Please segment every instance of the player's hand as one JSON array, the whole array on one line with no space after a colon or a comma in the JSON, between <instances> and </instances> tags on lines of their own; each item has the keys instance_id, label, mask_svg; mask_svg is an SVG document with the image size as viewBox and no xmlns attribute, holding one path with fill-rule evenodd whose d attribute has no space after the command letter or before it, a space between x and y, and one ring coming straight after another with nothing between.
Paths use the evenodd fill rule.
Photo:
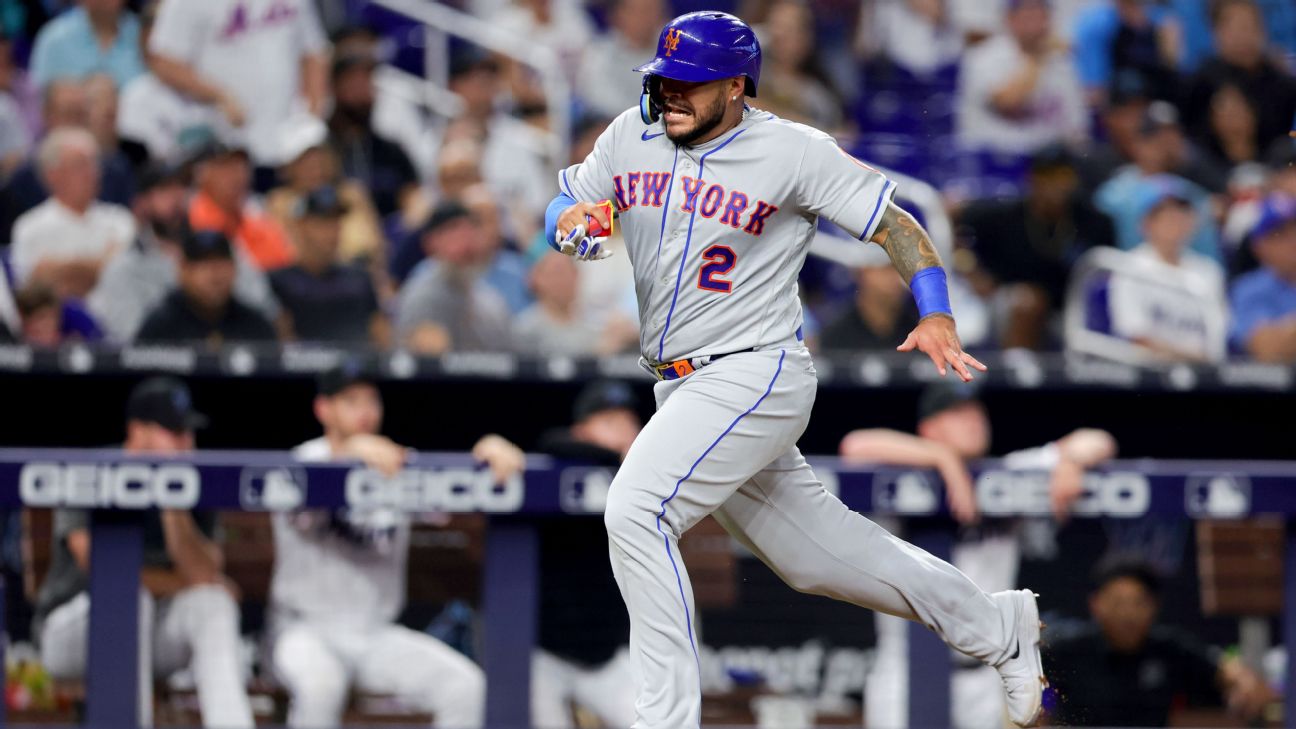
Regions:
<instances>
[{"instance_id":1,"label":"player's hand","mask_svg":"<svg viewBox=\"0 0 1296 729\"><path fill-rule=\"evenodd\" d=\"M1060 521L1065 520L1069 515L1074 504L1084 493L1084 479L1085 471L1084 467L1075 461L1067 458L1062 458L1052 471L1050 479L1050 500L1053 513L1056 519Z\"/></svg>"},{"instance_id":2,"label":"player's hand","mask_svg":"<svg viewBox=\"0 0 1296 729\"><path fill-rule=\"evenodd\" d=\"M588 237L587 217L592 218L607 231L612 227L611 218L606 208L595 203L579 202L564 210L559 216L554 239L561 253L583 260L600 260L611 256L612 252L602 245L599 239Z\"/></svg>"},{"instance_id":3,"label":"player's hand","mask_svg":"<svg viewBox=\"0 0 1296 729\"><path fill-rule=\"evenodd\" d=\"M987 367L962 350L953 318L944 314L930 314L919 321L917 326L896 350L903 352L910 352L916 349L930 357L942 377L946 376L948 367L952 367L963 382L971 382L973 378L968 366L985 373Z\"/></svg>"},{"instance_id":4,"label":"player's hand","mask_svg":"<svg viewBox=\"0 0 1296 729\"><path fill-rule=\"evenodd\" d=\"M401 471L409 457L410 450L381 435L357 434L348 439L343 447L345 453L362 461L369 467L386 476L393 476Z\"/></svg>"},{"instance_id":5,"label":"player's hand","mask_svg":"<svg viewBox=\"0 0 1296 729\"><path fill-rule=\"evenodd\" d=\"M487 465L491 471L496 483L502 483L525 470L525 454L519 447L501 436L492 434L483 437L475 444L472 450L472 455L474 459Z\"/></svg>"}]
</instances>

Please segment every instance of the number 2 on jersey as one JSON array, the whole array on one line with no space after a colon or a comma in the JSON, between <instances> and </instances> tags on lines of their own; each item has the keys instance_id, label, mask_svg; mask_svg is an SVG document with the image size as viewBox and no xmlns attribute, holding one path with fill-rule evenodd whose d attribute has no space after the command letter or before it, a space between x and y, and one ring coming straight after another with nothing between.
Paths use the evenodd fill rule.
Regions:
<instances>
[{"instance_id":1,"label":"number 2 on jersey","mask_svg":"<svg viewBox=\"0 0 1296 729\"><path fill-rule=\"evenodd\" d=\"M722 245L714 245L703 251L702 258L707 262L701 267L697 285L699 289L721 293L730 293L734 282L720 277L731 272L736 265L737 255L730 247Z\"/></svg>"}]
</instances>

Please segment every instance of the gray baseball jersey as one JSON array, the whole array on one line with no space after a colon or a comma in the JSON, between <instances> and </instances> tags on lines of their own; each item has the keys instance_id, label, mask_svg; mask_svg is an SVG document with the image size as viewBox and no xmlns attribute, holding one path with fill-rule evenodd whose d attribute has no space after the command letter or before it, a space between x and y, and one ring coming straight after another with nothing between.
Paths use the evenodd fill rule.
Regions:
<instances>
[{"instance_id":1,"label":"gray baseball jersey","mask_svg":"<svg viewBox=\"0 0 1296 729\"><path fill-rule=\"evenodd\" d=\"M863 240L873 233L896 187L892 181L843 152L831 137L813 128L783 120L768 112L749 108L740 124L710 142L693 147L678 147L666 137L661 123L645 127L635 108L622 114L602 133L589 157L559 173L560 190L579 201L613 200L634 270L641 323L641 353L652 363L741 351L790 339L803 323L796 282L820 215Z\"/></svg>"}]
</instances>

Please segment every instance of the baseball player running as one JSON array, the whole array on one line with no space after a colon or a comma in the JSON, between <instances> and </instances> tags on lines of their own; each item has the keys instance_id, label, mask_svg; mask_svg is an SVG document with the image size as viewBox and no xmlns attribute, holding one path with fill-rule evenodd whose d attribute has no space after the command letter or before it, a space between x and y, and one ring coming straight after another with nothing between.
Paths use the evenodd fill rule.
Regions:
<instances>
[{"instance_id":1,"label":"baseball player running","mask_svg":"<svg viewBox=\"0 0 1296 729\"><path fill-rule=\"evenodd\" d=\"M631 616L630 653L640 682L635 729L679 729L699 726L700 686L693 594L676 546L680 535L709 513L793 587L924 623L956 649L999 669L1010 719L1029 726L1039 714L1044 680L1038 647L1040 630L1037 606L1030 591L984 592L952 566L896 538L848 508L824 489L795 446L808 421L816 390L815 370L802 340L797 278L820 216L884 248L914 293L922 319L898 349L926 353L943 376L950 368L965 382L984 366L962 351L951 314L944 270L928 236L913 218L891 202L896 185L843 152L829 135L749 106L744 97L757 95L760 47L750 27L729 14L706 11L681 15L662 29L656 57L645 65L640 107L623 113L602 135L588 158L559 172L560 193L547 209L546 224L557 250L587 261L607 256L591 230L610 230L615 207L633 267L640 315L642 364L657 377L657 410L635 442L614 479L605 513L613 571Z\"/></svg>"}]
</instances>

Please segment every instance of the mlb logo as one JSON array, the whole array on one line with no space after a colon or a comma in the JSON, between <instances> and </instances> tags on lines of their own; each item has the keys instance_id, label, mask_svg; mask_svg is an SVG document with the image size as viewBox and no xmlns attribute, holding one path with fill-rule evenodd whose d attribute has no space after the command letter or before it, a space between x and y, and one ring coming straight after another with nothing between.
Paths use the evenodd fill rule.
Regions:
<instances>
[{"instance_id":1,"label":"mlb logo","mask_svg":"<svg viewBox=\"0 0 1296 729\"><path fill-rule=\"evenodd\" d=\"M564 470L560 477L560 487L559 491L560 505L564 512L577 514L602 513L605 509L614 473L607 468L570 468Z\"/></svg>"},{"instance_id":2,"label":"mlb logo","mask_svg":"<svg viewBox=\"0 0 1296 729\"><path fill-rule=\"evenodd\" d=\"M1192 476L1188 479L1185 492L1185 507L1188 514L1195 517L1232 518L1239 517L1249 514L1251 507L1251 485L1246 478L1224 474Z\"/></svg>"},{"instance_id":3,"label":"mlb logo","mask_svg":"<svg viewBox=\"0 0 1296 729\"><path fill-rule=\"evenodd\" d=\"M301 469L295 468L277 467L275 468L248 468L243 470L240 479L240 502L245 510L270 511L287 511L301 508L306 502L306 475Z\"/></svg>"},{"instance_id":4,"label":"mlb logo","mask_svg":"<svg viewBox=\"0 0 1296 729\"><path fill-rule=\"evenodd\" d=\"M927 474L921 472L910 471L894 473L879 473L874 479L873 507L875 511L907 515L928 515L936 513L941 503L940 493Z\"/></svg>"}]
</instances>

